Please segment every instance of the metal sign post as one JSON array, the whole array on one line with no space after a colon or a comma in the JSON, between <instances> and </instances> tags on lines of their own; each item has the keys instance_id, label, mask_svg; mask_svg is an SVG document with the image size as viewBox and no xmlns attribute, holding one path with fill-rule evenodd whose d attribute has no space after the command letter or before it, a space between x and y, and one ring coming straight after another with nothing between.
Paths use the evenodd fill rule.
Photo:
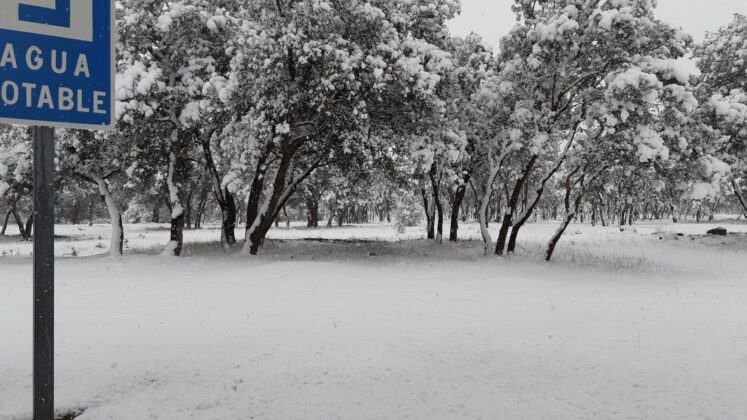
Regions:
<instances>
[{"instance_id":1,"label":"metal sign post","mask_svg":"<svg viewBox=\"0 0 747 420\"><path fill-rule=\"evenodd\" d=\"M34 420L54 420L54 414L54 172L55 168L54 161L55 152L54 137L54 129L46 127L33 127L34 188L34 210L33 221L34 225L33 246L34 250L33 259L34 290L33 325L34 330L33 351L33 389L34 401L33 410Z\"/></svg>"},{"instance_id":2,"label":"metal sign post","mask_svg":"<svg viewBox=\"0 0 747 420\"><path fill-rule=\"evenodd\" d=\"M112 128L114 122L115 0L0 0L0 123L33 125L34 177L34 231L33 420L54 420L54 168L55 147L53 127L100 130Z\"/></svg>"}]
</instances>

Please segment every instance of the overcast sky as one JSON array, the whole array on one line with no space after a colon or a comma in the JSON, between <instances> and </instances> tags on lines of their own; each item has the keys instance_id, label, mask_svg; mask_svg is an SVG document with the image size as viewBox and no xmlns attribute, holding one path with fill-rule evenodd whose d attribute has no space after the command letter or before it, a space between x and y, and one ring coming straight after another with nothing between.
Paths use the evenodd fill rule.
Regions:
<instances>
[{"instance_id":1,"label":"overcast sky","mask_svg":"<svg viewBox=\"0 0 747 420\"><path fill-rule=\"evenodd\" d=\"M681 28L693 35L696 41L702 41L706 31L713 31L730 22L734 13L747 14L747 0L659 0L657 16L661 19ZM500 37L507 33L515 24L515 17L510 9L513 0L462 0L462 15L450 22L450 28L455 34L466 35L472 32L478 33L491 45L497 48Z\"/></svg>"}]
</instances>

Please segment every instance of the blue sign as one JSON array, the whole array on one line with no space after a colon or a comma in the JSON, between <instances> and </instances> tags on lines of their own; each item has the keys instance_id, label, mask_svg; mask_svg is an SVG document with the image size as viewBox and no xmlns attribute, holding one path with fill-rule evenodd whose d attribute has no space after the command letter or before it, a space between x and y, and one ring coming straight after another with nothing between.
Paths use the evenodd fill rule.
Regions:
<instances>
[{"instance_id":1,"label":"blue sign","mask_svg":"<svg viewBox=\"0 0 747 420\"><path fill-rule=\"evenodd\" d=\"M112 127L114 120L114 0L0 0L0 122L35 125L90 129L106 129Z\"/></svg>"}]
</instances>

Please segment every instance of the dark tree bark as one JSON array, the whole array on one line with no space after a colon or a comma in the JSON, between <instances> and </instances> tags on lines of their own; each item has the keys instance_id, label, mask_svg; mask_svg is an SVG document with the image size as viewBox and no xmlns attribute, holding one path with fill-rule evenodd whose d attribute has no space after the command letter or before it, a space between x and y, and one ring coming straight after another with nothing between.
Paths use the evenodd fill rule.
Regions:
<instances>
[{"instance_id":1,"label":"dark tree bark","mask_svg":"<svg viewBox=\"0 0 747 420\"><path fill-rule=\"evenodd\" d=\"M306 200L307 216L307 227L310 228L319 227L319 202L311 198L307 198Z\"/></svg>"},{"instance_id":2,"label":"dark tree bark","mask_svg":"<svg viewBox=\"0 0 747 420\"><path fill-rule=\"evenodd\" d=\"M234 194L229 191L227 187L223 191L223 207L221 207L221 216L222 218L221 232L222 243L223 241L228 248L236 245L237 241L235 236L235 232L237 220L237 209L236 200Z\"/></svg>"},{"instance_id":3,"label":"dark tree bark","mask_svg":"<svg viewBox=\"0 0 747 420\"><path fill-rule=\"evenodd\" d=\"M256 255L263 239L266 233L269 229L274 218L273 214L276 208L286 186L286 178L292 162L295 153L295 149L285 144L281 150L281 157L279 165L276 171L272 190L266 200L269 200L263 213L259 214L259 199L257 199L257 204L251 207L252 212L248 214L247 224L252 223L248 230L249 252L252 255Z\"/></svg>"},{"instance_id":4,"label":"dark tree bark","mask_svg":"<svg viewBox=\"0 0 747 420\"><path fill-rule=\"evenodd\" d=\"M547 174L542 180L539 187L536 192L536 195L533 201L529 204L527 206L518 220L514 223L512 227L507 249L507 253L515 253L515 249L518 235L521 229L529 219L536 208L544 192L545 187L550 178L554 175L558 168Z\"/></svg>"},{"instance_id":5,"label":"dark tree bark","mask_svg":"<svg viewBox=\"0 0 747 420\"><path fill-rule=\"evenodd\" d=\"M441 178L435 163L433 163L429 172L429 175L432 187L432 191L433 199L436 211L436 235L435 239L438 243L442 243L443 237L443 207L440 195L440 186Z\"/></svg>"},{"instance_id":6,"label":"dark tree bark","mask_svg":"<svg viewBox=\"0 0 747 420\"><path fill-rule=\"evenodd\" d=\"M176 217L171 219L170 238L171 243L174 244L172 251L174 256L180 256L183 249L183 234L185 222L185 215L182 211L182 213Z\"/></svg>"},{"instance_id":7,"label":"dark tree bark","mask_svg":"<svg viewBox=\"0 0 747 420\"><path fill-rule=\"evenodd\" d=\"M11 205L11 211L19 231L19 234L24 241L27 241L31 238L27 234L25 226L23 221L17 209L16 203L12 202Z\"/></svg>"},{"instance_id":8,"label":"dark tree bark","mask_svg":"<svg viewBox=\"0 0 747 420\"><path fill-rule=\"evenodd\" d=\"M4 219L4 221L2 229L0 232L0 236L4 236L6 232L9 219L12 214L12 211L10 210L9 209Z\"/></svg>"},{"instance_id":9,"label":"dark tree bark","mask_svg":"<svg viewBox=\"0 0 747 420\"><path fill-rule=\"evenodd\" d=\"M463 182L457 187L451 207L452 208L451 217L450 234L449 241L454 242L458 242L459 213L467 191L467 183L469 183L471 177L471 173L467 173L464 178Z\"/></svg>"},{"instance_id":10,"label":"dark tree bark","mask_svg":"<svg viewBox=\"0 0 747 420\"><path fill-rule=\"evenodd\" d=\"M269 215L268 219L262 227L260 242L260 246L265 238L271 226L273 221L279 217L280 211L284 209L289 199L295 194L298 187L305 180L317 169L328 164L329 163L321 163L324 161L320 160L313 164L304 172L298 177L289 181L285 187L279 193L277 201L270 203L274 209ZM293 154L299 149L296 147L290 150ZM279 185L277 178L275 185Z\"/></svg>"},{"instance_id":11,"label":"dark tree bark","mask_svg":"<svg viewBox=\"0 0 747 420\"><path fill-rule=\"evenodd\" d=\"M578 167L567 176L566 181L566 188L565 199L564 201L566 214L560 226L551 239L549 243L545 258L549 263L554 253L556 246L567 228L571 222L575 217L577 213L585 191L584 179L586 175L584 173L575 184L571 182L573 176L581 169ZM571 196L573 187L576 183L580 183L581 188L574 201L571 205Z\"/></svg>"},{"instance_id":12,"label":"dark tree bark","mask_svg":"<svg viewBox=\"0 0 747 420\"><path fill-rule=\"evenodd\" d=\"M203 220L205 215L206 206L208 199L209 190L204 187L201 193L200 198L198 203L197 212L195 216L194 227L196 229L201 229Z\"/></svg>"},{"instance_id":13,"label":"dark tree bark","mask_svg":"<svg viewBox=\"0 0 747 420\"><path fill-rule=\"evenodd\" d=\"M267 166L267 161L274 148L274 144L270 141L258 159L254 177L250 188L250 192L246 209L246 229L248 233L257 219L259 209L260 201L264 187L264 183L266 178Z\"/></svg>"},{"instance_id":14,"label":"dark tree bark","mask_svg":"<svg viewBox=\"0 0 747 420\"><path fill-rule=\"evenodd\" d=\"M290 171L294 158L301 144L292 141L284 140L280 149L280 161L276 170L272 189L270 194L266 199L263 213L255 213L256 217L255 221L248 231L247 237L250 242L245 245L245 250L252 255L256 255L267 233L271 227L274 220L278 217L279 213L293 195L300 184L318 168L327 164L320 160L309 166L303 174L297 178L286 182L289 179Z\"/></svg>"},{"instance_id":15,"label":"dark tree bark","mask_svg":"<svg viewBox=\"0 0 747 420\"><path fill-rule=\"evenodd\" d=\"M551 239L549 243L545 258L549 263L554 253L556 247L559 241L572 220L575 216L578 210L580 203L582 199L582 195L580 192L574 201L573 208L568 211L566 216L563 221L561 226L556 232Z\"/></svg>"},{"instance_id":16,"label":"dark tree bark","mask_svg":"<svg viewBox=\"0 0 747 420\"><path fill-rule=\"evenodd\" d=\"M192 223L192 209L193 193L193 189L190 190L185 201L185 226L187 230L191 230L193 226Z\"/></svg>"},{"instance_id":17,"label":"dark tree bark","mask_svg":"<svg viewBox=\"0 0 747 420\"><path fill-rule=\"evenodd\" d=\"M71 212L70 221L71 224L76 225L80 224L82 208L81 202L77 199L76 199Z\"/></svg>"},{"instance_id":18,"label":"dark tree bark","mask_svg":"<svg viewBox=\"0 0 747 420\"><path fill-rule=\"evenodd\" d=\"M333 222L333 220L337 211L336 206L337 208L336 201L337 200L334 200L329 209L329 217L327 223L327 227L331 229Z\"/></svg>"},{"instance_id":19,"label":"dark tree bark","mask_svg":"<svg viewBox=\"0 0 747 420\"><path fill-rule=\"evenodd\" d=\"M33 210L32 213L28 218L26 222L24 238L27 240L31 239L33 235L33 227L34 221Z\"/></svg>"},{"instance_id":20,"label":"dark tree bark","mask_svg":"<svg viewBox=\"0 0 747 420\"><path fill-rule=\"evenodd\" d=\"M285 224L287 229L290 230L291 226L291 222L287 212L286 206L283 206L282 209L285 219Z\"/></svg>"},{"instance_id":21,"label":"dark tree bark","mask_svg":"<svg viewBox=\"0 0 747 420\"><path fill-rule=\"evenodd\" d=\"M732 183L734 193L736 196L743 209L743 211L747 216L747 203L744 198L741 192L741 188L740 187L735 180L732 180L731 185Z\"/></svg>"},{"instance_id":22,"label":"dark tree bark","mask_svg":"<svg viewBox=\"0 0 747 420\"><path fill-rule=\"evenodd\" d=\"M421 193L424 205L426 220L427 218L427 225L426 229L427 233L427 239L435 239L435 229L433 207L429 205L428 195L424 186L421 186Z\"/></svg>"},{"instance_id":23,"label":"dark tree bark","mask_svg":"<svg viewBox=\"0 0 747 420\"><path fill-rule=\"evenodd\" d=\"M88 217L89 221L89 227L93 226L93 222L94 214L95 203L94 199L91 199L89 203L89 209L88 207L89 213Z\"/></svg>"},{"instance_id":24,"label":"dark tree bark","mask_svg":"<svg viewBox=\"0 0 747 420\"><path fill-rule=\"evenodd\" d=\"M151 217L151 223L160 223L160 205L157 203L153 205Z\"/></svg>"},{"instance_id":25,"label":"dark tree bark","mask_svg":"<svg viewBox=\"0 0 747 420\"><path fill-rule=\"evenodd\" d=\"M201 141L205 162L205 166L210 176L213 190L213 194L221 211L222 224L221 229L221 242L226 249L236 245L235 231L237 216L237 207L235 197L228 188L221 185L221 179L214 161L210 144L210 139L212 135L212 130L206 130L202 136Z\"/></svg>"},{"instance_id":26,"label":"dark tree bark","mask_svg":"<svg viewBox=\"0 0 747 420\"><path fill-rule=\"evenodd\" d=\"M529 177L538 158L535 154L530 160L521 176L514 187L506 209L496 245L495 254L499 256L503 256L508 236L508 231L513 223L513 216L516 210L517 205L520 199L523 188Z\"/></svg>"}]
</instances>

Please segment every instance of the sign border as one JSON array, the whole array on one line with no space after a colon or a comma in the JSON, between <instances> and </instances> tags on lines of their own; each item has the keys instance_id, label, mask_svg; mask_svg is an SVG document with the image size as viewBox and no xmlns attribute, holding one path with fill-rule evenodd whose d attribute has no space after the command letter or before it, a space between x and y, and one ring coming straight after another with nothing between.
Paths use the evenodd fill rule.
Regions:
<instances>
[{"instance_id":1,"label":"sign border","mask_svg":"<svg viewBox=\"0 0 747 420\"><path fill-rule=\"evenodd\" d=\"M116 0L110 0L110 49L111 53L110 74L110 116L111 118L109 124L85 124L61 122L55 122L40 120L17 119L0 117L0 123L34 126L53 127L68 129L96 130L101 131L111 131L115 129L116 123L116 64L117 60L116 49L117 40L116 15ZM99 0L90 0L94 2Z\"/></svg>"}]
</instances>

